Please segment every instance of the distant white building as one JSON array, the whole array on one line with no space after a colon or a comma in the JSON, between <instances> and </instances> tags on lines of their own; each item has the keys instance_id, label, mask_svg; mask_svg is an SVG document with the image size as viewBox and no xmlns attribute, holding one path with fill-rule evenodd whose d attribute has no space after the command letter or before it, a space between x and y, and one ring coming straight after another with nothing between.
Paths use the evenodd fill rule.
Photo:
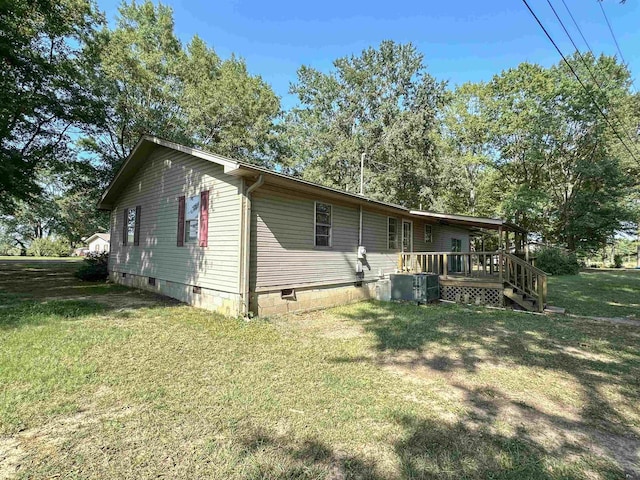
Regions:
<instances>
[{"instance_id":1,"label":"distant white building","mask_svg":"<svg viewBox=\"0 0 640 480\"><path fill-rule=\"evenodd\" d=\"M86 239L87 246L89 253L96 253L109 252L110 246L110 233L96 233Z\"/></svg>"}]
</instances>

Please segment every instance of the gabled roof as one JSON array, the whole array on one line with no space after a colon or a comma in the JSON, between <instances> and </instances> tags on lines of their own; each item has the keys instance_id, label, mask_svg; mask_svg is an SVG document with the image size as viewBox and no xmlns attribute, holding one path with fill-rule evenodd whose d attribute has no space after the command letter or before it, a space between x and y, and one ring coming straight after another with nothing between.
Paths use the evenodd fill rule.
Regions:
<instances>
[{"instance_id":1,"label":"gabled roof","mask_svg":"<svg viewBox=\"0 0 640 480\"><path fill-rule=\"evenodd\" d=\"M96 232L85 240L85 243L89 243L94 240L97 239L101 239L107 242L110 242L110 233L102 233Z\"/></svg>"},{"instance_id":2,"label":"gabled roof","mask_svg":"<svg viewBox=\"0 0 640 480\"><path fill-rule=\"evenodd\" d=\"M314 192L360 205L371 205L387 210L391 210L403 215L429 219L434 223L438 223L498 230L500 228L507 230L524 232L520 227L500 219L445 214L411 209L398 205L369 198L358 194L347 192L286 175L266 168L211 153L195 148L189 147L153 136L144 135L138 142L117 173L114 179L103 194L98 204L98 209L111 210L119 194L131 179L135 173L146 160L151 151L158 146L168 148L191 155L224 167L224 172L228 175L254 177L262 174L273 183L289 188Z\"/></svg>"}]
</instances>

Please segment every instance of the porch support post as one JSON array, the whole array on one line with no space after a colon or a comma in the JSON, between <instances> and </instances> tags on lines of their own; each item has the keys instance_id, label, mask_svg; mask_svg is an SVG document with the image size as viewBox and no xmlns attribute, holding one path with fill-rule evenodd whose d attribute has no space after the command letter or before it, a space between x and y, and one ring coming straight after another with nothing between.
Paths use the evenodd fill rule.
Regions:
<instances>
[{"instance_id":1,"label":"porch support post","mask_svg":"<svg viewBox=\"0 0 640 480\"><path fill-rule=\"evenodd\" d=\"M498 245L498 266L499 280L502 285L503 282L503 267L504 269L503 260L504 262L503 255L502 232L502 226L499 226L498 231L499 240Z\"/></svg>"},{"instance_id":2,"label":"porch support post","mask_svg":"<svg viewBox=\"0 0 640 480\"><path fill-rule=\"evenodd\" d=\"M528 232L525 232L524 235L524 241L525 259L528 263L529 261L529 249Z\"/></svg>"}]
</instances>

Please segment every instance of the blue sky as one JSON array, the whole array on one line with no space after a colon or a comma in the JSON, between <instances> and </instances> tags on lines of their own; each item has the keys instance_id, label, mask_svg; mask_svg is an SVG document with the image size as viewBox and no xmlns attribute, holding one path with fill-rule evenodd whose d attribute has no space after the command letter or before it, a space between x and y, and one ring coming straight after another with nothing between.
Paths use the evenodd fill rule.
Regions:
<instances>
[{"instance_id":1,"label":"blue sky","mask_svg":"<svg viewBox=\"0 0 640 480\"><path fill-rule=\"evenodd\" d=\"M452 86L468 81L489 80L493 74L527 61L548 65L558 62L559 56L528 12L520 0L485 1L481 0L432 1L316 1L164 0L174 11L176 33L185 44L196 32L224 58L234 53L246 59L249 71L262 76L282 99L283 109L295 104L296 98L288 94L289 84L296 80L296 70L302 63L324 71L330 71L334 59L361 51L386 39L414 43L423 54L430 73L440 80L448 80ZM604 5L625 58L635 76L640 70L638 55L640 43L640 8L637 0L629 0L623 6L616 0L605 0ZM615 53L615 47L596 0L565 0L595 52ZM571 53L572 48L545 0L528 1L565 53ZM579 46L584 46L560 0L552 0ZM99 7L105 11L110 22L114 20L120 0L98 0Z\"/></svg>"}]
</instances>

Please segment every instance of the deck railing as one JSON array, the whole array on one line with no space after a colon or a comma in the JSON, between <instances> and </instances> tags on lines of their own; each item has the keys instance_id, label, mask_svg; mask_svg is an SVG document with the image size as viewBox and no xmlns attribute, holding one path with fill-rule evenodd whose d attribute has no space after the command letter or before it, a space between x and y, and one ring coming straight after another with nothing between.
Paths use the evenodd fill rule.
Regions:
<instances>
[{"instance_id":1,"label":"deck railing","mask_svg":"<svg viewBox=\"0 0 640 480\"><path fill-rule=\"evenodd\" d=\"M503 252L412 252L410 253L401 253L399 257L398 271L416 273L436 273L446 278L450 276L461 276L474 278L479 277L499 277L502 270L503 261Z\"/></svg>"},{"instance_id":2,"label":"deck railing","mask_svg":"<svg viewBox=\"0 0 640 480\"><path fill-rule=\"evenodd\" d=\"M538 311L542 312L546 303L547 293L547 274L543 271L520 258L510 254L505 254L503 281L516 290L534 299L538 307Z\"/></svg>"},{"instance_id":3,"label":"deck railing","mask_svg":"<svg viewBox=\"0 0 640 480\"><path fill-rule=\"evenodd\" d=\"M404 252L399 254L398 265L398 271L412 273L435 273L446 279L450 277L482 278L488 280L492 278L497 282L510 286L518 292L535 300L540 311L545 307L547 292L547 277L546 273L520 258L514 255L500 251L493 252Z\"/></svg>"}]
</instances>

